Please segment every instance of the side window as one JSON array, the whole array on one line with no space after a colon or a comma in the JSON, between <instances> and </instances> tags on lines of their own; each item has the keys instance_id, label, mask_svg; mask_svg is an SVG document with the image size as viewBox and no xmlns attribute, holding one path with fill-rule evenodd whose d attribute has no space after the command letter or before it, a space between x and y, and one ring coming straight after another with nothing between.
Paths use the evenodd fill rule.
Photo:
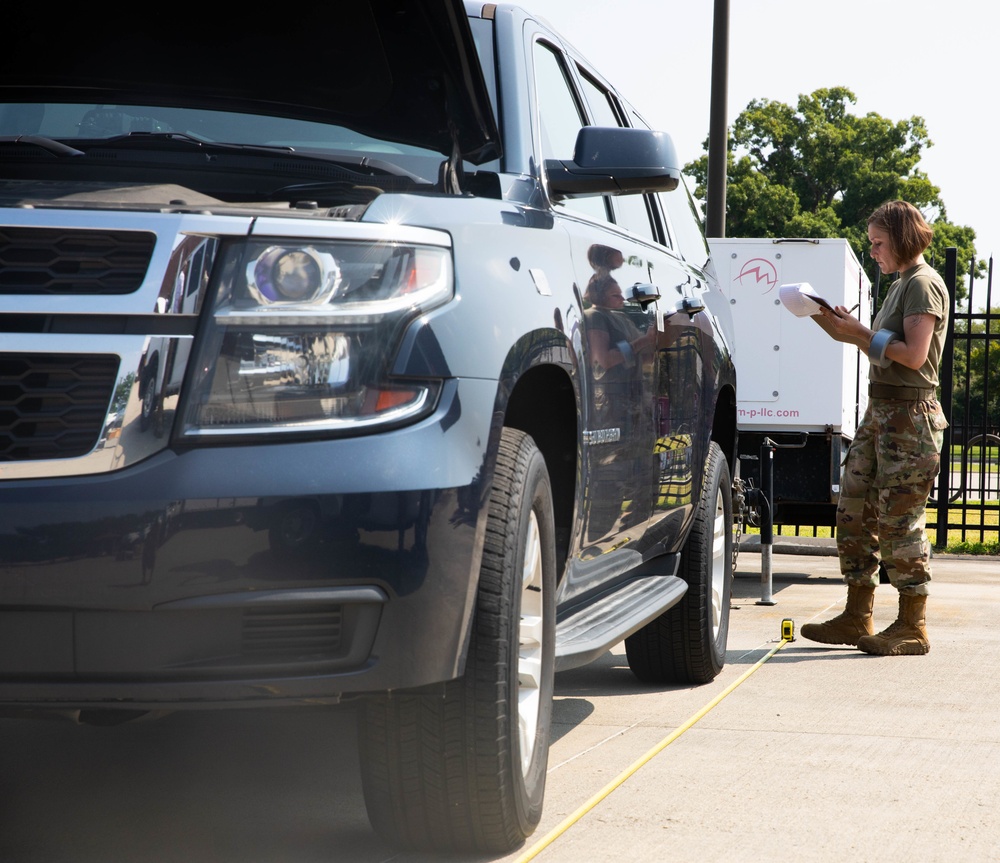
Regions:
<instances>
[{"instance_id":1,"label":"side window","mask_svg":"<svg viewBox=\"0 0 1000 863\"><path fill-rule=\"evenodd\" d=\"M624 227L643 238L650 239L658 243L666 242L666 237L661 235L650 219L657 207L649 195L622 195L615 199L616 221ZM631 115L633 128L649 128L647 124L632 110Z\"/></svg>"},{"instance_id":2,"label":"side window","mask_svg":"<svg viewBox=\"0 0 1000 863\"><path fill-rule=\"evenodd\" d=\"M657 236L651 225L646 203L643 195L624 195L611 198L616 223L642 237L657 241ZM585 95L592 117L593 125L609 127L624 126L616 106L616 101L609 91L587 74L585 70L579 69Z\"/></svg>"},{"instance_id":3,"label":"side window","mask_svg":"<svg viewBox=\"0 0 1000 863\"><path fill-rule=\"evenodd\" d=\"M614 198L614 209L617 223L632 232L646 239L650 239L656 242L660 242L651 225L649 212L646 204L645 195L634 194L630 195L621 195Z\"/></svg>"},{"instance_id":4,"label":"side window","mask_svg":"<svg viewBox=\"0 0 1000 863\"><path fill-rule=\"evenodd\" d=\"M700 216L682 176L680 185L672 192L660 193L656 196L670 223L668 244L678 251L686 261L700 268L705 266L709 258L709 250L703 231ZM648 129L648 124L632 109L631 118L634 126Z\"/></svg>"},{"instance_id":5,"label":"side window","mask_svg":"<svg viewBox=\"0 0 1000 863\"><path fill-rule=\"evenodd\" d=\"M696 267L703 268L709 259L709 251L701 224L701 220L683 177L681 183L673 192L660 193L658 197L669 219L671 232L675 246L686 260Z\"/></svg>"},{"instance_id":6,"label":"side window","mask_svg":"<svg viewBox=\"0 0 1000 863\"><path fill-rule=\"evenodd\" d=\"M543 43L536 43L534 51L536 92L538 105L543 158L570 159L573 155L578 131L586 123L571 86L561 59L553 49ZM556 205L561 209L577 211L601 221L608 221L608 215L604 200L601 196L575 199L569 199Z\"/></svg>"},{"instance_id":7,"label":"side window","mask_svg":"<svg viewBox=\"0 0 1000 863\"><path fill-rule=\"evenodd\" d=\"M617 127L622 125L616 113L610 93L589 77L584 70L579 69L584 91L592 117L592 125L606 127Z\"/></svg>"}]
</instances>

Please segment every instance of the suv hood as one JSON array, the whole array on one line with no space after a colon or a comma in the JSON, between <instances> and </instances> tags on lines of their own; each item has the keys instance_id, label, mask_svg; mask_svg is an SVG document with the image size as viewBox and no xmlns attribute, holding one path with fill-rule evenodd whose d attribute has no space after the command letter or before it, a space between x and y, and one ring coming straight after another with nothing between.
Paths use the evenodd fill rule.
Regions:
<instances>
[{"instance_id":1,"label":"suv hood","mask_svg":"<svg viewBox=\"0 0 1000 863\"><path fill-rule=\"evenodd\" d=\"M153 5L142 10L148 18L140 26L131 7L80 8L62 16L45 3L18 4L5 12L5 29L11 35L0 57L0 102L94 102L138 105L155 103L255 113L342 125L371 136L427 148L480 163L499 155L499 137L462 0L352 0L348 2L276 7L261 16L243 5L226 8Z\"/></svg>"}]
</instances>

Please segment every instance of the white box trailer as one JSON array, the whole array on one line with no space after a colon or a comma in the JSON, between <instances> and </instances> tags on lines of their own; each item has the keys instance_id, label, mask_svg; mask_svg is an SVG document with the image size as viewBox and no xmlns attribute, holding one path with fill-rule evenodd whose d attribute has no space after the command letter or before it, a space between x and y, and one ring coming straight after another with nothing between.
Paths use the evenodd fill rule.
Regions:
<instances>
[{"instance_id":1,"label":"white box trailer","mask_svg":"<svg viewBox=\"0 0 1000 863\"><path fill-rule=\"evenodd\" d=\"M850 245L843 239L709 239L721 287L732 304L736 343L733 352L738 371L738 422L741 457L758 456L765 436L780 444L803 444L800 448L780 448L774 453L774 523L833 525L839 488L841 460L846 445L852 440L867 404L868 361L855 347L836 342L807 317L795 317L779 300L780 285L805 282L832 305L858 306L857 316L868 325L872 316L871 285ZM758 476L757 469L744 461L743 476Z\"/></svg>"}]
</instances>

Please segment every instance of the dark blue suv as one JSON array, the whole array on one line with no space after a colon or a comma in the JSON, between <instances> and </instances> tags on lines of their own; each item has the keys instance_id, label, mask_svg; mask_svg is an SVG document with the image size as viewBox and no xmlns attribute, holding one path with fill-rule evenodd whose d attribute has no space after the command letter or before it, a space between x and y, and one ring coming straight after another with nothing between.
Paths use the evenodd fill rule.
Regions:
<instances>
[{"instance_id":1,"label":"dark blue suv","mask_svg":"<svg viewBox=\"0 0 1000 863\"><path fill-rule=\"evenodd\" d=\"M549 27L514 7L443 0L368 0L312 7L305 22L203 11L194 18L156 10L148 28L98 15L61 28L40 5L9 11L12 39L0 61L0 703L4 715L56 713L105 724L164 709L358 702L365 798L373 825L404 846L507 851L525 839L541 818L555 671L589 662L623 639L632 671L648 683L711 681L724 663L731 579L731 474L737 449L731 323L673 146Z\"/></svg>"}]
</instances>

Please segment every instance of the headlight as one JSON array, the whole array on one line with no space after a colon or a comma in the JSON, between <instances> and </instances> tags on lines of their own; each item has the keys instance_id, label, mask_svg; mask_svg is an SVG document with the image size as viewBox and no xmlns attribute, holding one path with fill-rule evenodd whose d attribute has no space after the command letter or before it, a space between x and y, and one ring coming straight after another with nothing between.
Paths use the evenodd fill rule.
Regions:
<instances>
[{"instance_id":1,"label":"headlight","mask_svg":"<svg viewBox=\"0 0 1000 863\"><path fill-rule=\"evenodd\" d=\"M434 409L436 383L390 380L386 375L405 327L414 316L453 297L453 279L449 248L389 243L290 243L286 241L253 241L224 246L210 316L199 339L199 347L184 410L183 434L193 436L288 432L351 432L370 426L415 419Z\"/></svg>"},{"instance_id":2,"label":"headlight","mask_svg":"<svg viewBox=\"0 0 1000 863\"><path fill-rule=\"evenodd\" d=\"M326 302L335 294L341 283L341 273L337 261L331 254L317 251L311 247L302 248L278 246L272 246L249 262L246 275L248 292L258 303L266 305L279 303L300 304L321 304Z\"/></svg>"}]
</instances>

